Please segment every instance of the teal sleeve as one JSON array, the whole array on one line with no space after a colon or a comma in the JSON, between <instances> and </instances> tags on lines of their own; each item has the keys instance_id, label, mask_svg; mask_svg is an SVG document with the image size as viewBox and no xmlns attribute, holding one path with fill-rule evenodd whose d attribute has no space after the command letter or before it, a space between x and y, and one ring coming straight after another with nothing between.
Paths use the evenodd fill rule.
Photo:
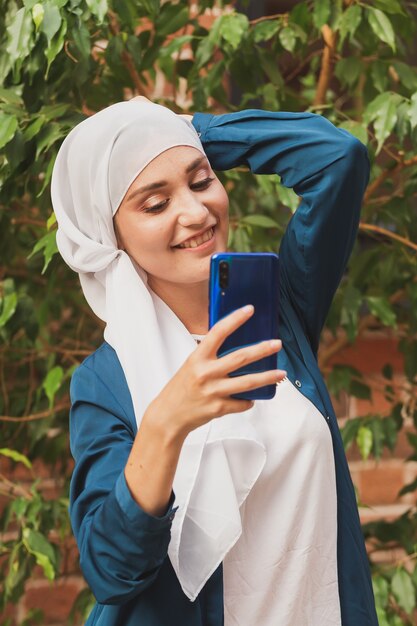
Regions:
<instances>
[{"instance_id":1,"label":"teal sleeve","mask_svg":"<svg viewBox=\"0 0 417 626\"><path fill-rule=\"evenodd\" d=\"M255 174L279 174L283 185L294 189L300 199L300 204L289 222L280 246L280 267L281 285L290 299L302 323L313 350L317 352L320 335L333 297L343 274L357 234L362 199L369 177L369 162L366 147L348 132L337 128L322 116L309 113L272 112L254 109L219 115L196 113L193 118L193 124L199 135L208 158L214 170L225 170L246 164Z\"/></svg>"},{"instance_id":2,"label":"teal sleeve","mask_svg":"<svg viewBox=\"0 0 417 626\"><path fill-rule=\"evenodd\" d=\"M132 426L113 393L94 370L82 364L74 373L71 383L70 442L75 464L70 491L70 512L72 527L79 547L81 569L97 601L102 604L121 604L131 599L152 584L167 554L171 525L176 510L172 492L166 513L158 518L145 512L133 498L126 483L124 469L134 438Z\"/></svg>"}]
</instances>

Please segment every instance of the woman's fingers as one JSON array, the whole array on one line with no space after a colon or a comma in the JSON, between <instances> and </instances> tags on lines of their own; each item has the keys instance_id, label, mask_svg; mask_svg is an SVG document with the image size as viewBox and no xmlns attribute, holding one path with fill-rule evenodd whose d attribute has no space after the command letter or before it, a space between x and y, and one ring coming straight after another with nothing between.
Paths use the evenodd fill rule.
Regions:
<instances>
[{"instance_id":1,"label":"woman's fingers","mask_svg":"<svg viewBox=\"0 0 417 626\"><path fill-rule=\"evenodd\" d=\"M283 380L286 376L287 372L280 370L267 370L269 371L252 374L230 377L218 382L217 389L217 393L222 396L226 395L228 396L253 390L265 386L275 384Z\"/></svg>"},{"instance_id":2,"label":"woman's fingers","mask_svg":"<svg viewBox=\"0 0 417 626\"><path fill-rule=\"evenodd\" d=\"M219 358L217 362L217 372L221 375L225 375L242 367L278 352L282 348L282 344L281 340L267 340L247 347L238 349L226 355Z\"/></svg>"},{"instance_id":3,"label":"woman's fingers","mask_svg":"<svg viewBox=\"0 0 417 626\"><path fill-rule=\"evenodd\" d=\"M251 304L234 311L221 319L210 329L200 346L200 352L208 356L216 356L218 350L228 336L247 321L252 315L254 311L254 307Z\"/></svg>"}]
</instances>

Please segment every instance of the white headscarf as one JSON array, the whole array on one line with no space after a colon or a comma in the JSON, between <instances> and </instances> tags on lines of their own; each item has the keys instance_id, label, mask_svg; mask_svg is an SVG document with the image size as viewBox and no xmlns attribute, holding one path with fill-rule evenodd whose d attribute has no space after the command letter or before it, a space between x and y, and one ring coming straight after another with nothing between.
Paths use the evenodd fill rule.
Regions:
<instances>
[{"instance_id":1,"label":"white headscarf","mask_svg":"<svg viewBox=\"0 0 417 626\"><path fill-rule=\"evenodd\" d=\"M131 395L138 429L145 410L196 347L193 337L172 310L148 287L146 273L123 251L118 249L112 219L130 185L150 161L166 150L175 146L191 146L205 154L199 138L191 122L162 106L141 101L116 103L83 121L70 132L59 150L52 176L52 201L58 224L57 245L64 260L79 276L84 295L96 315L106 322L104 337L116 352L124 372ZM172 525L169 557L184 592L193 601L208 579L240 536L242 529L239 509L265 465L266 451L251 422L258 409L256 402L253 408L243 413L223 416L191 432L183 445L174 481L175 504L179 507Z\"/></svg>"}]
</instances>

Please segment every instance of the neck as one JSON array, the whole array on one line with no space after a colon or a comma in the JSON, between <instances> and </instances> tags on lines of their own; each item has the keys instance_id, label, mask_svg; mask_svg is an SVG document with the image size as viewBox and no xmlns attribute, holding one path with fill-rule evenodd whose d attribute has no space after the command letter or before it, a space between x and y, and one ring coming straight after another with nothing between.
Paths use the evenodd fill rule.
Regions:
<instances>
[{"instance_id":1,"label":"neck","mask_svg":"<svg viewBox=\"0 0 417 626\"><path fill-rule=\"evenodd\" d=\"M208 281L191 284L183 284L160 282L149 278L148 283L150 287L171 309L181 321L190 333L205 335L208 331Z\"/></svg>"}]
</instances>

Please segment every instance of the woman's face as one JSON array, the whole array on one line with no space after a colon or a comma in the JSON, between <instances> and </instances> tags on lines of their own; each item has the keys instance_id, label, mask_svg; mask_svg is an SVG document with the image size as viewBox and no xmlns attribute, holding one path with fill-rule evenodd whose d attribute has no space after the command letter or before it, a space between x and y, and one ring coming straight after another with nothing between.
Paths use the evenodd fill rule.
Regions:
<instances>
[{"instance_id":1,"label":"woman's face","mask_svg":"<svg viewBox=\"0 0 417 626\"><path fill-rule=\"evenodd\" d=\"M226 251L228 235L228 216L229 200L226 190L213 172L206 157L197 149L186 146L178 146L167 150L151 161L130 186L114 217L115 230L119 245L147 272L150 286L159 282L184 283L195 283L208 280L211 254Z\"/></svg>"}]
</instances>

